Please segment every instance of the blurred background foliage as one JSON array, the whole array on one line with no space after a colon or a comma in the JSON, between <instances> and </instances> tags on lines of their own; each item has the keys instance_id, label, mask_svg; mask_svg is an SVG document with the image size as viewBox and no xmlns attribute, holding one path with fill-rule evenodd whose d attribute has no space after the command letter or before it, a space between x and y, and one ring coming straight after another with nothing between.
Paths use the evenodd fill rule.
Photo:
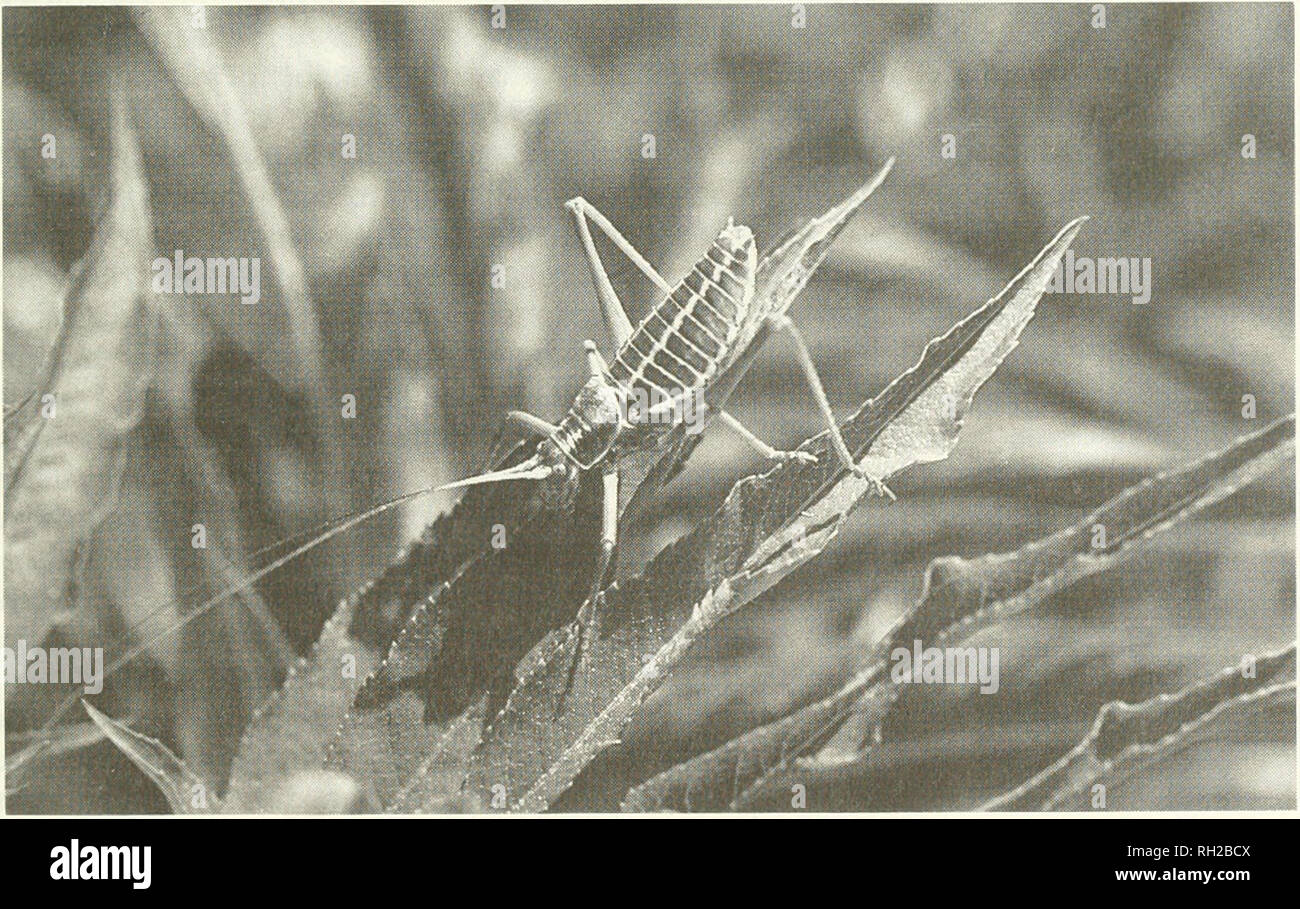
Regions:
<instances>
[{"instance_id":1,"label":"blurred background foliage","mask_svg":"<svg viewBox=\"0 0 1300 909\"><path fill-rule=\"evenodd\" d=\"M1055 295L1046 300L1017 350L979 397L953 457L896 478L897 503L870 502L827 555L733 618L650 703L619 747L600 758L568 800L575 808L831 690L917 593L930 558L1009 550L1072 522L1142 476L1191 459L1294 409L1293 14L1287 5L1108 5L1105 29L1092 28L1089 6L808 6L805 28L792 28L792 7L509 7L501 30L487 8L208 8L206 31L266 165L307 282L308 319L266 266L259 305L228 298L154 298L163 341L117 503L84 552L77 602L56 623L57 639L116 652L182 620L194 605L257 567L259 549L329 518L478 469L506 408L559 417L582 379L581 340L604 337L591 283L562 201L581 194L601 208L670 280L682 275L729 215L753 227L762 247L845 196L891 155L900 162L793 309L842 416L915 361L925 343L1001 288L1066 220L1089 214L1076 255L1151 257L1153 298ZM1282 475L1233 498L1122 570L1077 585L1034 618L988 635L1003 650L1002 696L909 694L878 752L875 790L834 779L810 807L969 807L1048 764L1080 738L1106 699L1142 700L1294 638L1294 482ZM4 9L4 399L11 405L29 392L59 324L60 299L107 200L111 91L121 91L142 147L157 255L270 256L238 162L125 10ZM100 708L165 741L220 789L242 726L337 603L453 499L438 494L340 537L160 642L108 683ZM1248 747L1206 744L1117 797L1110 807L1294 807L1294 724L1285 713L1259 725ZM10 811L160 811L160 797L112 748L75 721L33 784L8 798ZM732 434L715 429L648 520L649 552L710 511L736 479L762 465ZM750 373L731 410L779 448L817 431L818 418L789 347L776 341ZM53 698L29 687L7 702L10 750L50 714ZM636 319L654 292L625 260L606 254L614 282ZM210 551L190 548L190 526L207 524ZM357 419L339 418L341 395L356 394ZM45 133L58 136L57 159L39 155ZM1242 419L1245 394L1256 396L1258 422ZM1256 136L1258 157L1242 158L1244 133ZM356 136L356 159L340 154L344 133ZM956 158L940 157L943 135L955 138ZM642 157L644 135L655 135L656 157Z\"/></svg>"}]
</instances>

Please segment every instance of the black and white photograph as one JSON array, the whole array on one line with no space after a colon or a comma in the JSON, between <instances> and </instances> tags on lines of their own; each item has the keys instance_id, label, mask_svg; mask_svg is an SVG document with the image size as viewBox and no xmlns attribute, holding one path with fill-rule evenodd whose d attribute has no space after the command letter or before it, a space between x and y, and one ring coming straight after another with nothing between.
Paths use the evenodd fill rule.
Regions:
<instances>
[{"instance_id":1,"label":"black and white photograph","mask_svg":"<svg viewBox=\"0 0 1300 909\"><path fill-rule=\"evenodd\" d=\"M686 5L13 6L3 8L4 798L7 816L620 815L1116 816L1221 815L1296 815L1295 6L1281 3L855 4ZM76 839L29 872L53 880L110 874ZM1210 877L1194 850L1148 867ZM127 854L121 873L148 888L148 860Z\"/></svg>"}]
</instances>

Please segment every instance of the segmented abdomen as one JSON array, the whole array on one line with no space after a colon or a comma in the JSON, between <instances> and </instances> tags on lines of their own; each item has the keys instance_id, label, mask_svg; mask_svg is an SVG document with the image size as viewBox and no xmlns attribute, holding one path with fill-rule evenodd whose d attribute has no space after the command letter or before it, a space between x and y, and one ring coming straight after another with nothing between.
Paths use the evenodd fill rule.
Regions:
<instances>
[{"instance_id":1,"label":"segmented abdomen","mask_svg":"<svg viewBox=\"0 0 1300 909\"><path fill-rule=\"evenodd\" d=\"M703 389L716 372L746 317L752 296L756 258L753 235L747 227L728 224L694 268L636 328L610 367L613 377L625 390L642 392L651 403Z\"/></svg>"}]
</instances>

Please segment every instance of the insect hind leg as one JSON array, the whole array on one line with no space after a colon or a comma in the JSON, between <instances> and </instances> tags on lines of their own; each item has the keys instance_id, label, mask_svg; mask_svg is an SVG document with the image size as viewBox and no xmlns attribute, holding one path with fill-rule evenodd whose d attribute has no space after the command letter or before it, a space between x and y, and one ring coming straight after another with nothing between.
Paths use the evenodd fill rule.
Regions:
<instances>
[{"instance_id":1,"label":"insect hind leg","mask_svg":"<svg viewBox=\"0 0 1300 909\"><path fill-rule=\"evenodd\" d=\"M622 235L609 219L583 197L576 197L565 204L575 216L585 247L591 236L587 226L588 219L597 226L616 247L664 294L670 294L673 288L644 257L627 238ZM608 280L603 268L598 266L601 274ZM595 260L599 264L599 257L593 253Z\"/></svg>"},{"instance_id":2,"label":"insect hind leg","mask_svg":"<svg viewBox=\"0 0 1300 909\"><path fill-rule=\"evenodd\" d=\"M584 249L600 303L604 320L615 340L616 346L620 348L628 341L634 330L630 320L610 280L594 243L586 218L587 203L579 197L565 204L574 215L579 237Z\"/></svg>"},{"instance_id":3,"label":"insect hind leg","mask_svg":"<svg viewBox=\"0 0 1300 909\"><path fill-rule=\"evenodd\" d=\"M879 477L869 475L855 463L839 429L810 353L799 331L792 321L783 314L770 316L773 326L786 331L794 342L799 362L827 426L832 447L844 467L857 477L869 480L877 494L895 500L895 496Z\"/></svg>"}]
</instances>

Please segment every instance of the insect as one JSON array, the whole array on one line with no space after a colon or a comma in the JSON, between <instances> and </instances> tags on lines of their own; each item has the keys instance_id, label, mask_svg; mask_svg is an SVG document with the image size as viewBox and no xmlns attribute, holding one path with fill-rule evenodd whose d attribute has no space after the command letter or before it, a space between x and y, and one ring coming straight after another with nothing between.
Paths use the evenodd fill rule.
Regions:
<instances>
[{"instance_id":1,"label":"insect","mask_svg":"<svg viewBox=\"0 0 1300 909\"><path fill-rule=\"evenodd\" d=\"M688 421L694 431L715 414L766 458L816 461L811 453L776 451L720 408L771 330L785 329L793 335L803 368L828 426L832 444L845 468L859 474L840 435L809 353L784 312L841 227L888 174L888 164L870 182L822 218L797 231L760 265L752 232L729 221L687 276L671 287L604 215L580 197L568 202L591 272L605 322L617 342L617 354L608 363L593 340L584 342L588 379L558 425L524 412L509 412L508 419L538 439L530 455L518 448L510 465L439 487L468 489L464 503L477 496L467 515L498 514L522 507L542 519L547 539L528 538L529 564L540 568L560 552L568 565L595 547L598 558L585 597L578 582L541 590L551 572L519 577L485 600L446 592L420 607L393 648L402 658L385 663L363 686L353 706L363 710L378 708L404 689L422 692L426 718L445 719L459 712L485 681L498 697L509 694L510 669L540 635L578 613L580 635L571 661L567 690L578 667L590 627L598 621L602 590L618 542L620 470L628 453L665 446L669 454L659 460L668 470L637 488L638 498L670 477L690 453L679 432ZM593 223L664 293L659 303L634 327L612 286L590 232ZM528 489L484 499L484 489L521 481ZM579 529L598 510L598 546ZM578 492L598 485L593 504L578 508ZM553 548L550 533L569 542ZM471 604L496 600L489 610ZM759 274L764 275L764 293L758 293ZM512 570L502 563L496 567L503 575ZM495 681L508 686L495 692Z\"/></svg>"},{"instance_id":2,"label":"insect","mask_svg":"<svg viewBox=\"0 0 1300 909\"><path fill-rule=\"evenodd\" d=\"M559 425L519 411L507 416L541 437L530 457L525 447L512 458L517 464L439 487L425 487L315 529L320 532L188 612L187 621L247 589L295 558L377 515L437 489L480 486L511 481L533 481L536 485L525 507L563 511L572 506L578 479L600 470L600 545L588 600L592 616L617 543L619 460L628 452L653 447L673 438L688 413L698 427L715 415L766 458L813 460L807 452L782 452L766 444L721 407L769 334L782 329L792 336L802 369L828 428L831 446L846 469L860 475L840 434L810 354L785 311L841 227L890 172L891 160L864 186L829 213L790 235L757 265L753 235L747 228L728 223L692 271L676 285L670 285L597 209L579 197L568 202L592 274L603 317L618 346L613 362L608 364L592 341L584 343L589 378ZM487 544L475 521L450 521L447 514L397 563L367 590L376 598L406 603L421 578L448 578ZM664 295L662 300L638 325L632 325L600 260L589 225L594 224ZM183 622L136 642L105 668L106 677L177 630ZM70 696L41 727L43 736L78 702ZM518 495L491 496L491 510L518 505ZM674 472L684 459L683 449L671 450ZM873 480L879 494L893 496L882 483ZM760 276L765 283L761 294L755 286Z\"/></svg>"},{"instance_id":3,"label":"insect","mask_svg":"<svg viewBox=\"0 0 1300 909\"><path fill-rule=\"evenodd\" d=\"M627 452L652 447L688 413L701 422L709 413L708 393L711 382L749 355L751 344L763 324L791 335L804 374L826 424L834 451L846 470L871 481L879 494L893 496L879 479L867 476L855 463L841 435L811 355L792 320L755 295L757 252L751 229L729 221L690 272L675 285L670 285L599 210L579 196L565 204L573 215L595 285L605 323L618 345L613 364L606 362L594 340L584 342L589 377L566 415L557 425L525 412L510 412L508 418L544 436L531 457L514 467L486 473L445 485L443 489L530 479L566 489L576 472L601 471L603 484L600 551L589 598L593 610L617 544L620 458ZM594 224L665 294L660 302L634 327L613 287L594 242L590 224ZM776 450L721 408L715 414L766 459L816 461L808 452Z\"/></svg>"}]
</instances>

